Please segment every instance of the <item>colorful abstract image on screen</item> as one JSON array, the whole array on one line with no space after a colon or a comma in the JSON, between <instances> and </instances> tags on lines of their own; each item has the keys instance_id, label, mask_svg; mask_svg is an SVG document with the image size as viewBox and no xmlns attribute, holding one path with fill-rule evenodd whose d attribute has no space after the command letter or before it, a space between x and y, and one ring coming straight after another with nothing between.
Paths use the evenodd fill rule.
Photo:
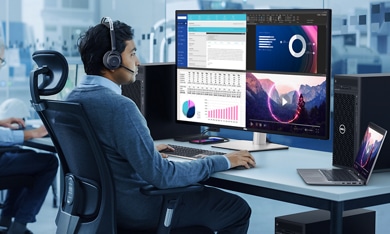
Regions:
<instances>
[{"instance_id":1,"label":"colorful abstract image on screen","mask_svg":"<svg viewBox=\"0 0 390 234\"><path fill-rule=\"evenodd\" d=\"M370 128L368 128L365 133L358 152L356 162L354 163L358 162L360 167L365 169L366 171L365 172L361 171L361 173L368 173L373 165L378 154L381 144L382 139L383 141L383 135ZM357 168L355 164L355 168Z\"/></svg>"}]
</instances>

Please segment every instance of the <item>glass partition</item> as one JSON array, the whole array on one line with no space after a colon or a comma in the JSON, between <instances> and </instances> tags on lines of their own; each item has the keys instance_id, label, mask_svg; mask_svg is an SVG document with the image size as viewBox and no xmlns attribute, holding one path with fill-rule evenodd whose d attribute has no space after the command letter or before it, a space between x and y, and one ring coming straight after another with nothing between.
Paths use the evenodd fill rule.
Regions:
<instances>
[{"instance_id":1,"label":"glass partition","mask_svg":"<svg viewBox=\"0 0 390 234\"><path fill-rule=\"evenodd\" d=\"M361 73L388 72L390 68L388 61L390 57L389 28L390 16L389 9L390 1L354 0L315 0L311 1L303 0L294 1L284 0L265 1L261 0L150 0L137 1L115 0L25 0L0 0L0 37L6 42L6 49L4 57L8 63L0 69L0 102L12 97L20 98L28 104L30 98L28 84L29 72L35 67L31 57L33 51L41 49L54 49L64 54L70 64L81 64L76 45L79 35L89 27L99 22L101 16L109 16L115 20L120 20L129 24L134 28L136 45L141 63L164 62L175 62L175 29L174 20L175 10L244 9L303 8L332 8L332 74L347 73Z\"/></svg>"}]
</instances>

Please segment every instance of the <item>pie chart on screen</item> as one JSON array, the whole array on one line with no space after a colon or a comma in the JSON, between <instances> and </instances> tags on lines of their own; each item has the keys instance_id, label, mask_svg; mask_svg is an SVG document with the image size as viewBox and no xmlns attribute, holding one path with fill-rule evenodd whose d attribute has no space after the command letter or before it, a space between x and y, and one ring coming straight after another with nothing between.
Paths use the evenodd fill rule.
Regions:
<instances>
[{"instance_id":1,"label":"pie chart on screen","mask_svg":"<svg viewBox=\"0 0 390 234\"><path fill-rule=\"evenodd\" d=\"M192 118L195 114L195 103L193 101L189 100L188 100L184 102L182 106L182 110L184 115L188 118Z\"/></svg>"}]
</instances>

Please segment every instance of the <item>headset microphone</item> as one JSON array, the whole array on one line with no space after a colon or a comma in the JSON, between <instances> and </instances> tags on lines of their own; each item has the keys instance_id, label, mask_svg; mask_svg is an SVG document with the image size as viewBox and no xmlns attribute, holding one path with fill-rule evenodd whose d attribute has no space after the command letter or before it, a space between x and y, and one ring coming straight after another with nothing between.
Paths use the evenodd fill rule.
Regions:
<instances>
[{"instance_id":1,"label":"headset microphone","mask_svg":"<svg viewBox=\"0 0 390 234\"><path fill-rule=\"evenodd\" d=\"M119 66L125 69L133 74L135 74L135 71L132 70L125 66L121 65Z\"/></svg>"}]
</instances>

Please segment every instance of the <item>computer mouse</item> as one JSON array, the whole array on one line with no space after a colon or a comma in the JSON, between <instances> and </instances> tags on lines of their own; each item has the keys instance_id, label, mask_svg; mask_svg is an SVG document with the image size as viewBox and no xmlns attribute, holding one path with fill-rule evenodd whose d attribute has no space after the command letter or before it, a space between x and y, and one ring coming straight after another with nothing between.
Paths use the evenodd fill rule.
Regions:
<instances>
[{"instance_id":1,"label":"computer mouse","mask_svg":"<svg viewBox=\"0 0 390 234\"><path fill-rule=\"evenodd\" d=\"M244 166L238 166L231 169L238 170L245 170L249 168L247 168ZM249 169L252 168L254 168L254 166L250 164L250 168Z\"/></svg>"},{"instance_id":2,"label":"computer mouse","mask_svg":"<svg viewBox=\"0 0 390 234\"><path fill-rule=\"evenodd\" d=\"M12 123L11 126L12 129L15 130L23 130L24 127L21 125L16 123Z\"/></svg>"}]
</instances>

